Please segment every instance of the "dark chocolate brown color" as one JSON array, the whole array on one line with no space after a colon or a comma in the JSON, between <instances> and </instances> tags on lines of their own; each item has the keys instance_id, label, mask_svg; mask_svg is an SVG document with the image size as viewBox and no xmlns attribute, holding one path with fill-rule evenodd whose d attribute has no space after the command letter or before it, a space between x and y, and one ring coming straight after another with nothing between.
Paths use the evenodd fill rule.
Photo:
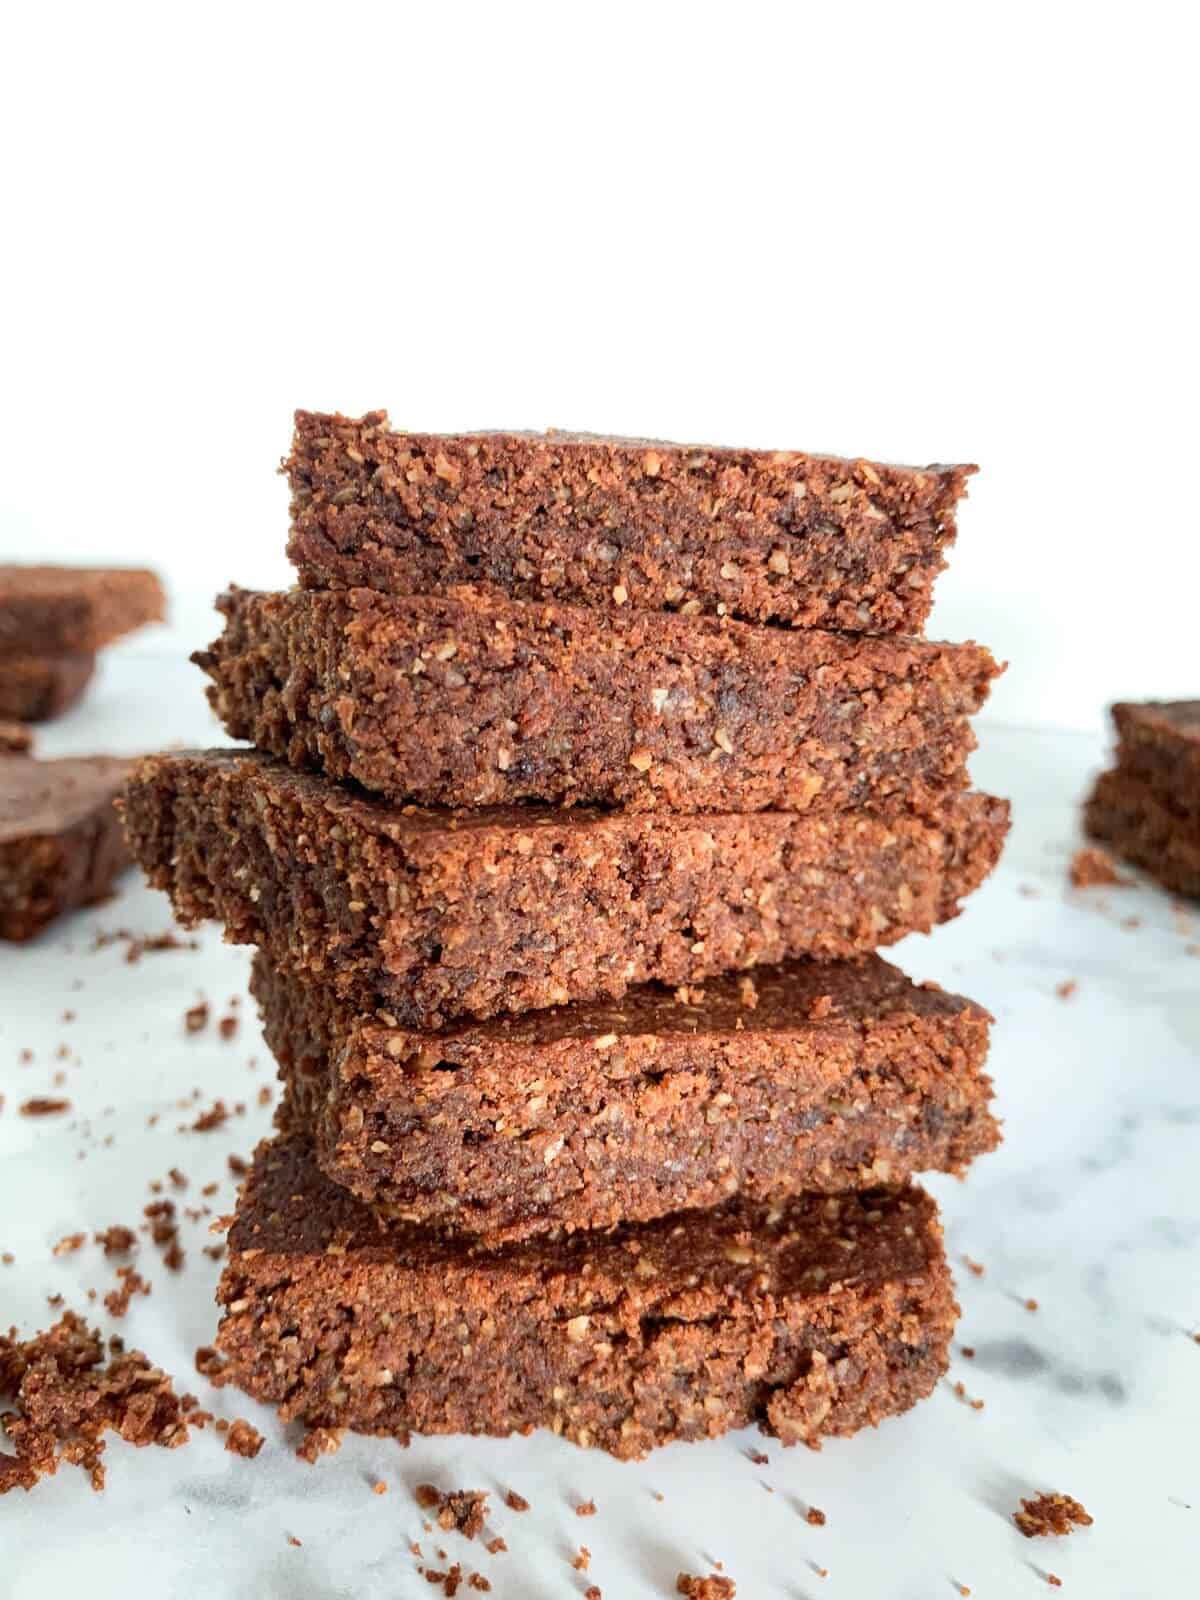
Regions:
<instances>
[{"instance_id":1,"label":"dark chocolate brown color","mask_svg":"<svg viewBox=\"0 0 1200 1600\"><path fill-rule=\"evenodd\" d=\"M95 672L95 656L87 654L50 655L0 655L0 716L24 722L39 722L58 716L78 702Z\"/></svg>"},{"instance_id":2,"label":"dark chocolate brown color","mask_svg":"<svg viewBox=\"0 0 1200 1600\"><path fill-rule=\"evenodd\" d=\"M390 431L384 411L357 419L299 411L291 456L284 462L292 493L291 556L306 587L369 588L397 594L432 593L466 582L525 599L551 599L601 608L674 609L853 631L919 633L929 611L932 585L955 534L955 507L973 467L906 468L785 451L710 448L562 433L436 435Z\"/></svg>"},{"instance_id":3,"label":"dark chocolate brown color","mask_svg":"<svg viewBox=\"0 0 1200 1600\"><path fill-rule=\"evenodd\" d=\"M261 1145L238 1208L218 1297L224 1309L217 1344L229 1379L260 1400L279 1404L281 1418L404 1438L411 1433L511 1434L545 1426L575 1442L631 1459L666 1441L708 1438L756 1420L788 1444L853 1432L904 1410L930 1392L945 1367L956 1310L934 1205L919 1189L876 1190L854 1195L801 1197L768 1210L742 1202L606 1232L520 1243L482 1254L407 1224L387 1224L321 1175L302 1139Z\"/></svg>"},{"instance_id":4,"label":"dark chocolate brown color","mask_svg":"<svg viewBox=\"0 0 1200 1600\"><path fill-rule=\"evenodd\" d=\"M719 619L623 611L603 620L581 607L522 602L463 588L444 596L388 597L369 592L256 594L233 590L217 602L227 619L224 635L196 659L213 679L209 699L230 735L335 779L351 778L392 800L467 807L520 801L621 804L629 810L716 811L929 810L967 781L966 759L975 742L966 718L982 705L998 667L980 646L761 627Z\"/></svg>"}]
</instances>

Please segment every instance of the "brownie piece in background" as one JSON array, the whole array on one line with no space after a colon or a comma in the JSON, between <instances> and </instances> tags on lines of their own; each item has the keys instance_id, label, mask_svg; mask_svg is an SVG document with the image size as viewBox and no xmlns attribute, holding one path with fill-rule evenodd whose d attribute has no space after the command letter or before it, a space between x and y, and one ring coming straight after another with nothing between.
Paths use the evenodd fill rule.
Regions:
<instances>
[{"instance_id":1,"label":"brownie piece in background","mask_svg":"<svg viewBox=\"0 0 1200 1600\"><path fill-rule=\"evenodd\" d=\"M876 956L859 963L792 963L673 992L656 986L634 988L620 1002L555 1009L421 1034L338 1005L327 988L289 978L258 953L251 982L286 1089L279 1125L306 1131L327 1177L403 1219L498 1240L634 1221L720 1204L739 1192L753 1200L901 1183L920 1170L964 1171L970 1160L999 1143L984 1066L990 1018L983 1009L934 987L918 987Z\"/></svg>"},{"instance_id":2,"label":"brownie piece in background","mask_svg":"<svg viewBox=\"0 0 1200 1600\"><path fill-rule=\"evenodd\" d=\"M1138 780L1165 809L1195 824L1200 843L1200 700L1170 702L1116 703L1111 710L1118 736L1117 767L1126 777Z\"/></svg>"},{"instance_id":3,"label":"brownie piece in background","mask_svg":"<svg viewBox=\"0 0 1200 1600\"><path fill-rule=\"evenodd\" d=\"M564 433L435 435L391 431L385 411L355 419L298 411L292 452L284 464L292 495L291 557L306 588L369 588L398 594L433 593L467 582L526 599L554 599L602 608L675 609L854 631L920 633L929 612L932 586L955 534L955 510L973 466L909 468L783 451L712 448Z\"/></svg>"},{"instance_id":4,"label":"brownie piece in background","mask_svg":"<svg viewBox=\"0 0 1200 1600\"><path fill-rule=\"evenodd\" d=\"M291 769L255 751L217 750L158 754L137 762L122 801L131 847L154 885L167 890L182 921L221 919L231 942L259 944L280 965L367 1007L382 1002L401 1024L433 1029L456 1015L483 1017L620 994L632 983L695 983L720 972L812 954L826 959L857 955L948 919L994 866L1009 824L1006 804L971 792L950 795L937 818L877 817L869 813L675 816L519 807L450 811L394 806Z\"/></svg>"},{"instance_id":5,"label":"brownie piece in background","mask_svg":"<svg viewBox=\"0 0 1200 1600\"><path fill-rule=\"evenodd\" d=\"M114 802L131 767L127 760L102 756L45 761L10 755L0 757L0 938L19 942L32 938L65 910L96 902L107 895L117 874L131 863Z\"/></svg>"},{"instance_id":6,"label":"brownie piece in background","mask_svg":"<svg viewBox=\"0 0 1200 1600\"><path fill-rule=\"evenodd\" d=\"M26 722L37 722L50 719L71 708L81 697L95 671L95 656L90 654L74 654L42 656L0 654L0 716Z\"/></svg>"},{"instance_id":7,"label":"brownie piece in background","mask_svg":"<svg viewBox=\"0 0 1200 1600\"><path fill-rule=\"evenodd\" d=\"M1085 807L1084 822L1088 835L1105 842L1123 859L1141 868L1170 892L1200 898L1200 821L1182 819L1178 812L1162 802L1154 786L1117 768L1100 776Z\"/></svg>"},{"instance_id":8,"label":"brownie piece in background","mask_svg":"<svg viewBox=\"0 0 1200 1600\"><path fill-rule=\"evenodd\" d=\"M718 619L623 611L602 619L579 607L515 601L466 589L443 596L387 597L365 590L258 594L233 589L217 602L227 620L224 635L195 659L212 678L209 700L231 736L335 779L351 778L392 800L476 807L529 799L677 811L814 810L930 811L949 788L967 787L966 758L976 743L967 718L980 707L999 668L982 647L760 627Z\"/></svg>"},{"instance_id":9,"label":"brownie piece in background","mask_svg":"<svg viewBox=\"0 0 1200 1600\"><path fill-rule=\"evenodd\" d=\"M224 1375L258 1400L279 1405L281 1419L406 1439L410 1432L506 1435L545 1426L576 1443L633 1459L670 1440L712 1437L756 1421L787 1444L846 1434L905 1410L931 1391L944 1370L957 1311L934 1204L917 1188L798 1198L768 1209L739 1202L606 1232L519 1243L483 1253L404 1223L387 1223L320 1174L305 1141L293 1137L261 1145L238 1206L218 1295L224 1311L217 1339Z\"/></svg>"},{"instance_id":10,"label":"brownie piece in background","mask_svg":"<svg viewBox=\"0 0 1200 1600\"><path fill-rule=\"evenodd\" d=\"M122 569L0 564L0 655L35 656L92 655L125 634L145 624L164 619L165 597L158 575L145 569Z\"/></svg>"}]
</instances>

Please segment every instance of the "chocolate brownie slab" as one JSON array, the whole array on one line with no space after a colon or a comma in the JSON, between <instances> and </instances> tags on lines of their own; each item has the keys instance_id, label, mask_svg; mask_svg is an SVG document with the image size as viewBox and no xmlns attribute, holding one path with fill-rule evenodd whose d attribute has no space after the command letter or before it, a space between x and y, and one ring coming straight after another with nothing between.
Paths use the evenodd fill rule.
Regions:
<instances>
[{"instance_id":1,"label":"chocolate brownie slab","mask_svg":"<svg viewBox=\"0 0 1200 1600\"><path fill-rule=\"evenodd\" d=\"M338 1004L327 989L285 975L258 953L251 982L287 1093L280 1125L307 1131L324 1174L357 1195L407 1220L499 1240L634 1221L720 1204L737 1193L763 1201L805 1191L833 1192L904 1181L923 1169L962 1173L970 1161L999 1142L984 1064L990 1018L979 1006L933 987L918 987L876 956L859 963L794 963L673 991L654 986L632 988L621 1002L554 1009L422 1034Z\"/></svg>"},{"instance_id":2,"label":"chocolate brownie slab","mask_svg":"<svg viewBox=\"0 0 1200 1600\"><path fill-rule=\"evenodd\" d=\"M0 939L19 942L30 939L64 911L96 902L108 893L117 874L131 863L114 803L131 765L120 758L96 757L43 761L20 755L0 755Z\"/></svg>"},{"instance_id":3,"label":"chocolate brownie slab","mask_svg":"<svg viewBox=\"0 0 1200 1600\"><path fill-rule=\"evenodd\" d=\"M159 754L137 763L123 799L134 854L186 923L217 917L231 942L259 944L280 965L369 1005L379 999L403 1026L436 1027L455 1015L483 1017L620 994L632 983L695 983L719 972L809 954L831 959L863 952L948 919L993 867L1007 829L1007 806L982 795L954 794L936 819L880 818L864 812L812 817L773 812L693 817L519 807L450 811L397 807L289 768L257 752L221 750Z\"/></svg>"},{"instance_id":4,"label":"chocolate brownie slab","mask_svg":"<svg viewBox=\"0 0 1200 1600\"><path fill-rule=\"evenodd\" d=\"M26 722L48 720L66 711L80 699L94 673L95 657L89 654L72 654L56 656L0 655L0 716Z\"/></svg>"},{"instance_id":5,"label":"chocolate brownie slab","mask_svg":"<svg viewBox=\"0 0 1200 1600\"><path fill-rule=\"evenodd\" d=\"M399 801L475 807L531 799L557 803L616 803L635 810L931 810L949 788L967 787L966 759L975 742L966 718L982 705L998 666L982 647L752 626L723 620L625 611L602 620L584 608L509 600L465 588L446 596L390 597L359 589L343 593L230 591L217 602L227 619L224 635L195 659L213 679L208 698L229 733L302 767L319 769Z\"/></svg>"},{"instance_id":6,"label":"chocolate brownie slab","mask_svg":"<svg viewBox=\"0 0 1200 1600\"><path fill-rule=\"evenodd\" d=\"M1200 828L1200 700L1168 702L1118 703L1111 708L1118 735L1117 762L1121 772L1145 785L1160 805Z\"/></svg>"},{"instance_id":7,"label":"chocolate brownie slab","mask_svg":"<svg viewBox=\"0 0 1200 1600\"><path fill-rule=\"evenodd\" d=\"M0 565L0 654L36 656L91 655L123 635L147 623L163 620L165 600L160 580L153 572L142 569L108 569L62 566Z\"/></svg>"},{"instance_id":8,"label":"chocolate brownie slab","mask_svg":"<svg viewBox=\"0 0 1200 1600\"><path fill-rule=\"evenodd\" d=\"M607 1232L529 1241L483 1253L404 1223L388 1224L321 1175L303 1140L287 1139L261 1145L238 1207L217 1299L225 1309L216 1342L225 1377L290 1420L405 1439L412 1433L511 1434L545 1426L578 1444L632 1459L667 1441L706 1439L755 1421L788 1444L850 1433L905 1410L930 1392L944 1370L957 1312L935 1207L919 1189L894 1189L839 1196L803 1196L769 1209L739 1202Z\"/></svg>"},{"instance_id":9,"label":"chocolate brownie slab","mask_svg":"<svg viewBox=\"0 0 1200 1600\"><path fill-rule=\"evenodd\" d=\"M602 608L676 609L855 631L920 633L929 610L932 585L955 534L955 508L973 466L899 467L785 451L720 449L562 433L433 435L392 431L382 410L357 419L299 411L291 456L283 463L292 491L291 557L306 588L372 588L395 594L432 593L466 582L527 599L552 599Z\"/></svg>"},{"instance_id":10,"label":"chocolate brownie slab","mask_svg":"<svg viewBox=\"0 0 1200 1600\"><path fill-rule=\"evenodd\" d=\"M1119 768L1101 775L1084 809L1085 830L1093 837L1105 841L1124 859L1140 867L1164 887L1177 894L1200 898L1200 819L1183 817L1160 800L1156 788Z\"/></svg>"}]
</instances>

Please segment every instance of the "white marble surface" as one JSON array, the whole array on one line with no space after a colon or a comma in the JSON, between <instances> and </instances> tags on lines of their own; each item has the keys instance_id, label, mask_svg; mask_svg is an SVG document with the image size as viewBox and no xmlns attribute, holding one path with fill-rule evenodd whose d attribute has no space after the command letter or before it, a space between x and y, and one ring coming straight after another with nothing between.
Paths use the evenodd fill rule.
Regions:
<instances>
[{"instance_id":1,"label":"white marble surface","mask_svg":"<svg viewBox=\"0 0 1200 1600\"><path fill-rule=\"evenodd\" d=\"M175 1453L108 1445L109 1488L95 1496L75 1470L0 1501L0 1588L8 1600L37 1600L76 1591L107 1600L138 1590L164 1597L394 1597L432 1594L407 1549L411 1537L490 1577L497 1597L578 1595L594 1581L608 1600L670 1595L677 1571L706 1572L720 1558L744 1597L950 1600L964 1583L979 1600L1046 1593L1047 1570L1088 1600L1155 1600L1192 1593L1200 1544L1200 1344L1200 957L1200 907L1185 915L1149 888L1073 892L1065 885L1080 792L1104 754L1094 737L983 726L977 781L1015 800L1017 825L1003 866L957 922L899 950L903 966L983 1000L997 1015L992 1063L1007 1142L962 1184L935 1179L955 1263L967 1253L987 1267L982 1279L958 1269L968 1361L957 1348L949 1380L913 1414L814 1455L748 1433L623 1465L545 1437L513 1441L353 1441L314 1468L297 1461L273 1415L227 1390L210 1398L217 1414L250 1416L268 1441L255 1462L229 1456L210 1432ZM183 1036L182 1011L203 993L218 1013L244 987L248 954L204 933L199 951L149 955L131 967L119 946L93 950L98 929L163 930L168 904L130 876L115 903L71 919L31 948L0 947L0 1247L17 1258L0 1272L0 1316L27 1331L48 1325L47 1293L87 1310L86 1289L109 1289L114 1269L94 1246L56 1260L52 1244L75 1229L138 1219L151 1181L177 1164L190 1176L189 1204L215 1178L218 1212L233 1201L226 1155L248 1152L271 1116L252 1102L272 1070L250 1015L235 1041ZM193 668L115 653L85 707L44 733L44 753L214 741ZM90 1310L209 1400L191 1354L213 1334L216 1266L202 1255L206 1223L183 1223L187 1268L173 1278L144 1243L140 1263L155 1287L119 1325ZM456 1535L426 1537L410 1488L420 1481L523 1492L534 1510L517 1517L494 1496L492 1524L510 1550L494 1557ZM1019 1497L1045 1488L1076 1494L1096 1523L1065 1541L1024 1541L1009 1521ZM249 1112L210 1134L177 1135L177 1101L200 1089L200 1102L249 1100ZM73 1115L34 1121L15 1114L18 1101L54 1090L54 1073L64 1072ZM568 1564L581 1541L594 1556L586 1579ZM802 1512L812 1502L827 1512L827 1526L810 1528ZM975 1412L953 1394L954 1380L986 1403ZM581 1522L571 1508L590 1496L599 1513ZM769 1466L751 1464L749 1447L766 1449Z\"/></svg>"}]
</instances>

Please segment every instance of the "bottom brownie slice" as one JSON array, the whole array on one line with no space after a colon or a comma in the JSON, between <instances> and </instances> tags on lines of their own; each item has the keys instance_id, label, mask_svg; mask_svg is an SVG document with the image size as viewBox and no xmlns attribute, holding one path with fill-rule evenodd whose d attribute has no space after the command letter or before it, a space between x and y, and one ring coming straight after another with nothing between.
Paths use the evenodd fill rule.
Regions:
<instances>
[{"instance_id":1,"label":"bottom brownie slice","mask_svg":"<svg viewBox=\"0 0 1200 1600\"><path fill-rule=\"evenodd\" d=\"M1166 807L1146 782L1118 768L1101 775L1087 803L1084 816L1086 831L1092 836L1108 843L1126 860L1142 868L1169 891L1200 898L1200 828Z\"/></svg>"},{"instance_id":2,"label":"bottom brownie slice","mask_svg":"<svg viewBox=\"0 0 1200 1600\"><path fill-rule=\"evenodd\" d=\"M308 984L279 970L260 951L251 981L287 1091L279 1125L310 1134L320 1168L334 1181L405 1220L487 1237L490 1244L535 1233L610 1226L723 1203L739 1192L762 1202L805 1191L833 1192L903 1182L921 1170L960 1171L999 1141L984 1066L990 1018L982 1008L933 986L919 987L877 956L858 963L793 962L674 991L653 985L632 988L622 1001L553 1009L422 1033L398 1026L392 1017L341 1006L325 985Z\"/></svg>"},{"instance_id":3,"label":"bottom brownie slice","mask_svg":"<svg viewBox=\"0 0 1200 1600\"><path fill-rule=\"evenodd\" d=\"M0 716L21 721L43 721L59 715L78 701L91 679L95 665L95 656L77 654L60 656L0 656Z\"/></svg>"},{"instance_id":4,"label":"bottom brownie slice","mask_svg":"<svg viewBox=\"0 0 1200 1600\"><path fill-rule=\"evenodd\" d=\"M905 1410L931 1391L944 1369L957 1310L934 1203L917 1188L878 1190L833 1197L805 1195L769 1210L741 1202L603 1233L530 1241L484 1254L406 1224L388 1224L320 1174L305 1140L293 1136L260 1145L230 1233L228 1260L217 1296L225 1310L216 1342L226 1380L308 1424L406 1438L410 1432L504 1434L546 1426L574 1442L632 1459L669 1440L706 1438L756 1421L787 1444L851 1432Z\"/></svg>"}]
</instances>

